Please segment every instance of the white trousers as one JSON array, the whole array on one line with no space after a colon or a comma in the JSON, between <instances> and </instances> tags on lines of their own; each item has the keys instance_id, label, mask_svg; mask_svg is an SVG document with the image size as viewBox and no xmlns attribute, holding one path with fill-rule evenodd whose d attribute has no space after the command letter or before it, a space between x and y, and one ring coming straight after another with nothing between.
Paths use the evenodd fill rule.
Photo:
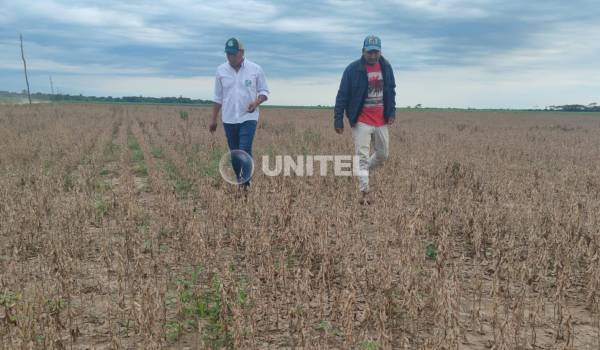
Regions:
<instances>
[{"instance_id":1,"label":"white trousers","mask_svg":"<svg viewBox=\"0 0 600 350\"><path fill-rule=\"evenodd\" d=\"M359 158L359 168L360 172L359 181L359 188L361 192L369 192L369 170L382 165L389 155L389 136L387 124L383 126L378 127L358 122L352 129L353 136L355 147L355 151ZM370 149L371 141L373 141L375 152L370 156Z\"/></svg>"}]
</instances>

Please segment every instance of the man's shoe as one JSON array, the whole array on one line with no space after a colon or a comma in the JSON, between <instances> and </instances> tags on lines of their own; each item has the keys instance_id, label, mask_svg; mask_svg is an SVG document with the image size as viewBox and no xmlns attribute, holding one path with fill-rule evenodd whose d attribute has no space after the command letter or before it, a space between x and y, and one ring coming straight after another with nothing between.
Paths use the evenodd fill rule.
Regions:
<instances>
[{"instance_id":1,"label":"man's shoe","mask_svg":"<svg viewBox=\"0 0 600 350\"><path fill-rule=\"evenodd\" d=\"M374 201L369 192L361 192L361 197L359 201L359 204L364 205L370 205L374 203Z\"/></svg>"}]
</instances>

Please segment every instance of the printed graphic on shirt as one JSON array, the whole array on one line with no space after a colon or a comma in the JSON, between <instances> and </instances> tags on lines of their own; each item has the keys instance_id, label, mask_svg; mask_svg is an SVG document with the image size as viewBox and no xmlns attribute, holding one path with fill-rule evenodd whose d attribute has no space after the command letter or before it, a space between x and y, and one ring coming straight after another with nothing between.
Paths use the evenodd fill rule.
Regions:
<instances>
[{"instance_id":1,"label":"printed graphic on shirt","mask_svg":"<svg viewBox=\"0 0 600 350\"><path fill-rule=\"evenodd\" d=\"M368 72L368 94L364 106L368 108L375 107L383 107L383 79L382 74L380 69L375 71Z\"/></svg>"},{"instance_id":2,"label":"printed graphic on shirt","mask_svg":"<svg viewBox=\"0 0 600 350\"><path fill-rule=\"evenodd\" d=\"M383 94L384 90L384 83L380 63L372 66L368 65L364 65L367 72L368 82L368 87L367 96L364 102L363 108L358 118L358 122L359 122L374 126L381 126L385 125L385 120L383 116L384 108Z\"/></svg>"}]
</instances>

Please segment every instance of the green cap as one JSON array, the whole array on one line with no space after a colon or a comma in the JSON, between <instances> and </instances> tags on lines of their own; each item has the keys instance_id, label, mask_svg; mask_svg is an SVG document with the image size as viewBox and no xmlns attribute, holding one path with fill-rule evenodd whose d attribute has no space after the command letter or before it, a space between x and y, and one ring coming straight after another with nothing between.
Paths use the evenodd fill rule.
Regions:
<instances>
[{"instance_id":1,"label":"green cap","mask_svg":"<svg viewBox=\"0 0 600 350\"><path fill-rule=\"evenodd\" d=\"M240 50L244 50L243 44L236 38L231 38L229 39L228 39L225 45L225 52L228 53L233 54L237 54Z\"/></svg>"}]
</instances>

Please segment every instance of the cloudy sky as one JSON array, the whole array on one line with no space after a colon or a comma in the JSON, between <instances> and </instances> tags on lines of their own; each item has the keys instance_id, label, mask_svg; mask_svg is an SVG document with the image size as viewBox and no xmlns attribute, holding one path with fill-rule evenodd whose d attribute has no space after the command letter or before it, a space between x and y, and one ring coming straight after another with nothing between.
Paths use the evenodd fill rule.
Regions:
<instances>
[{"instance_id":1,"label":"cloudy sky","mask_svg":"<svg viewBox=\"0 0 600 350\"><path fill-rule=\"evenodd\" d=\"M557 104L600 102L600 5L597 0L392 0L374 1L340 0L317 1L209 0L104 1L96 0L65 1L55 0L0 0L0 90L20 91L25 87L17 34L23 33L32 91L49 92L51 75L56 89L63 93L103 96L141 95L148 96L180 96L211 99L215 68L224 61L223 45L230 36L239 37L246 46L246 56L264 68L271 91L270 104L307 105L332 105L344 67L360 55L363 37L371 33L381 36L384 56L393 64L397 82L397 105L402 106L420 104L433 107L522 108Z\"/></svg>"}]
</instances>

